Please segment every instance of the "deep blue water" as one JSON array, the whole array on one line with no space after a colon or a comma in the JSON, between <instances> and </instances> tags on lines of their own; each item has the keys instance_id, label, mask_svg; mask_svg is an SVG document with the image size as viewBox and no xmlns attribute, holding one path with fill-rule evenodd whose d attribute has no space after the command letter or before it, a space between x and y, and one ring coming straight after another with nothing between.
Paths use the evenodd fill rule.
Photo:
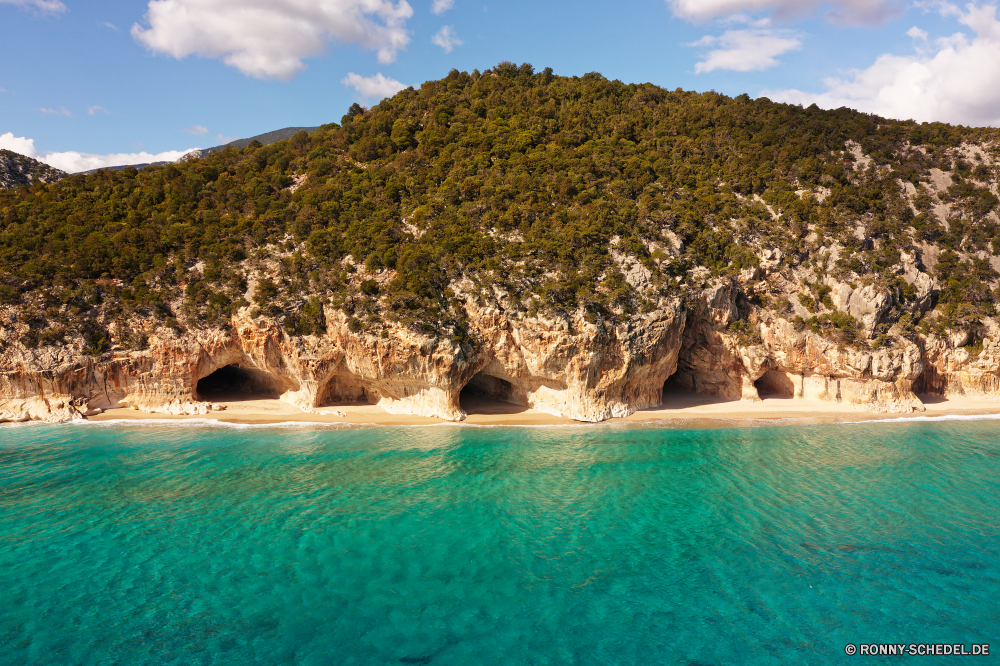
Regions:
<instances>
[{"instance_id":1,"label":"deep blue water","mask_svg":"<svg viewBox=\"0 0 1000 666\"><path fill-rule=\"evenodd\" d=\"M0 664L432 664L781 664L896 663L900 658L845 657L847 642L987 642L1000 652L1000 421L978 421L703 430L594 428L424 428L320 429L64 425L0 427Z\"/></svg>"}]
</instances>

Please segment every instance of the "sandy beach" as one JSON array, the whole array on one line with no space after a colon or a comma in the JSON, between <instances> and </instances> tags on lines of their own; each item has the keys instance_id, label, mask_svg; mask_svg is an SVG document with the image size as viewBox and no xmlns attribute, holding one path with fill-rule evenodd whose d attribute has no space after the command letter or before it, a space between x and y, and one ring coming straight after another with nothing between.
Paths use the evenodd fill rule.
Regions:
<instances>
[{"instance_id":1,"label":"sandy beach","mask_svg":"<svg viewBox=\"0 0 1000 666\"><path fill-rule=\"evenodd\" d=\"M926 411L907 414L890 414L869 412L862 407L823 401L766 396L761 402L727 401L699 394L679 393L665 396L664 404L657 408L639 411L627 417L608 420L604 424L660 425L666 427L717 427L753 425L831 423L870 420L888 420L911 417L937 417L949 415L979 415L1000 414L1000 398L943 398L935 396L921 396L927 407ZM391 414L377 406L368 404L339 405L308 412L276 399L231 394L218 401L226 409L204 415L182 416L138 411L131 409L113 409L91 417L91 421L132 420L208 420L237 424L255 424L302 423L393 426L457 425L439 419L416 416ZM591 425L516 405L476 398L463 399L461 405L470 414L463 424L477 426L516 426Z\"/></svg>"}]
</instances>

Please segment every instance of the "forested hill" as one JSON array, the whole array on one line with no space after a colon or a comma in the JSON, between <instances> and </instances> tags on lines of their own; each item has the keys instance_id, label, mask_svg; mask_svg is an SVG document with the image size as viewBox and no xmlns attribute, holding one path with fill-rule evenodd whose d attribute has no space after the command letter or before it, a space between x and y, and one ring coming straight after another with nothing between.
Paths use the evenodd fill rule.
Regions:
<instances>
[{"instance_id":1,"label":"forested hill","mask_svg":"<svg viewBox=\"0 0 1000 666\"><path fill-rule=\"evenodd\" d=\"M35 182L54 182L65 176L65 172L23 155L7 150L0 149L0 190L10 188L29 185Z\"/></svg>"},{"instance_id":2,"label":"forested hill","mask_svg":"<svg viewBox=\"0 0 1000 666\"><path fill-rule=\"evenodd\" d=\"M890 324L906 315L912 289L901 278L908 261L933 275L941 298L935 327L972 325L994 312L996 278L990 259L1000 248L997 235L996 130L893 121L844 109L828 111L718 94L689 92L609 80L595 73L573 78L505 62L486 72L458 72L398 94L367 111L355 104L341 120L266 147L256 143L176 165L80 175L0 193L0 296L6 302L67 319L93 317L96 322L140 312L183 328L223 324L233 310L256 302L255 314L274 316L293 334L321 330L323 304L348 311L359 330L392 320L428 330L462 330L460 300L496 301L525 314L586 311L591 320L619 321L723 276L741 278L756 306L799 315L803 323L857 345L854 321L832 312L827 278L856 285L875 284L901 294ZM761 261L778 262L770 282L755 284ZM906 323L911 333L922 313L912 312Z\"/></svg>"}]
</instances>

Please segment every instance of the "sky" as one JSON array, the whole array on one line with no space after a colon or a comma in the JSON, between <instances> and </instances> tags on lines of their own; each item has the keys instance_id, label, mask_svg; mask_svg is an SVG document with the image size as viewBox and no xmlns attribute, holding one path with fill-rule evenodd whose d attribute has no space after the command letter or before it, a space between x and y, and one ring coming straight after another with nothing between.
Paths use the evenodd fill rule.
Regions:
<instances>
[{"instance_id":1,"label":"sky","mask_svg":"<svg viewBox=\"0 0 1000 666\"><path fill-rule=\"evenodd\" d=\"M888 117L981 126L1000 126L1000 23L995 2L956 4L942 0L624 0L617 2L531 0L173 0L0 0L0 146L73 172L113 165L178 159L185 152L289 126L312 126L338 121L354 101L369 106L403 88L446 76L450 70L481 71L508 60L570 76L596 71L611 79L699 91L712 90L826 108L846 106Z\"/></svg>"}]
</instances>

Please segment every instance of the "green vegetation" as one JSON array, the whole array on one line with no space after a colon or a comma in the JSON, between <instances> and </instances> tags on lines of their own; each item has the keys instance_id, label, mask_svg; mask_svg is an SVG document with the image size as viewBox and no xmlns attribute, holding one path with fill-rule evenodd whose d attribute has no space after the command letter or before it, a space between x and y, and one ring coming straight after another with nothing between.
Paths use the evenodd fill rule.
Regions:
<instances>
[{"instance_id":1,"label":"green vegetation","mask_svg":"<svg viewBox=\"0 0 1000 666\"><path fill-rule=\"evenodd\" d=\"M999 202L983 184L992 170L956 159L952 149L966 142L994 142L995 131L892 121L843 109L827 111L710 93L701 94L608 80L595 73L570 78L503 62L486 73L453 71L444 79L408 89L368 111L354 104L342 120L267 146L256 143L175 165L70 176L57 183L0 191L0 304L30 304L59 325L91 320L88 347L97 354L107 342L99 326L135 313L155 317L167 326L224 326L234 309L252 305L254 314L276 317L290 334L305 335L324 331L323 305L342 309L354 330L374 330L386 320L465 339L460 297L488 302L502 294L525 314L585 309L592 322L650 310L658 300L699 284L697 266L720 278L759 266L757 247L778 248L789 267L802 265L827 245L843 247L832 273L847 279L891 280L902 251L916 252L916 243L934 240L953 250L939 262L943 303L954 320L992 314L996 276L985 260L952 261L952 256L999 249L997 228L984 221ZM960 175L945 197L962 213L946 227L934 218L927 174L934 168L953 169ZM857 324L836 313L814 317L803 325L848 343L855 341ZM640 292L626 280L611 250L648 270L650 289ZM829 288L818 283L798 299L812 313L832 308ZM877 165L862 170L848 142L855 142ZM915 215L899 179L917 186ZM663 250L678 241L683 253L674 259ZM454 286L465 279L472 289L459 294ZM828 191L822 200L802 191Z\"/></svg>"},{"instance_id":2,"label":"green vegetation","mask_svg":"<svg viewBox=\"0 0 1000 666\"><path fill-rule=\"evenodd\" d=\"M812 317L804 321L801 317L795 317L795 325L799 330L808 329L813 333L832 339L845 345L853 345L858 342L859 330L860 326L856 319L850 315L839 311Z\"/></svg>"}]
</instances>

